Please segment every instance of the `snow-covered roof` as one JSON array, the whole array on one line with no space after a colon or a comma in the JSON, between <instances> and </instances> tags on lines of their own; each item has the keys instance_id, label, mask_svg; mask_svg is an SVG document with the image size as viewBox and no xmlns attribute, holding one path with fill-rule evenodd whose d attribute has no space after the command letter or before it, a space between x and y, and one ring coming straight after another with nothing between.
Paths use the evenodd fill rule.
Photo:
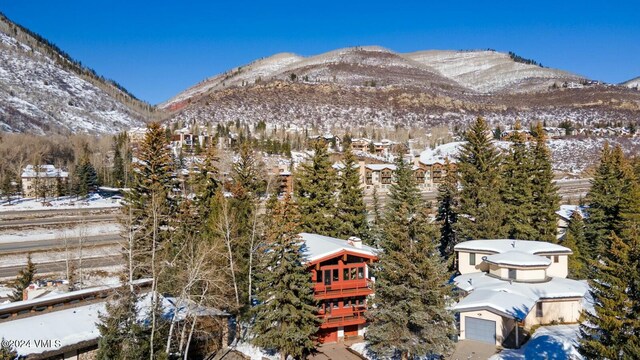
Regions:
<instances>
[{"instance_id":1,"label":"snow-covered roof","mask_svg":"<svg viewBox=\"0 0 640 360\"><path fill-rule=\"evenodd\" d=\"M367 168L373 171L380 171L384 169L390 169L395 171L396 169L396 165L392 164L367 164L366 167Z\"/></svg>"},{"instance_id":2,"label":"snow-covered roof","mask_svg":"<svg viewBox=\"0 0 640 360\"><path fill-rule=\"evenodd\" d=\"M27 165L23 170L21 177L24 178L36 178L34 177L43 178L52 178L59 177L64 178L68 177L68 172L63 171L60 169L56 169L55 165L40 165L36 166L32 165Z\"/></svg>"},{"instance_id":3,"label":"snow-covered roof","mask_svg":"<svg viewBox=\"0 0 640 360\"><path fill-rule=\"evenodd\" d=\"M517 240L507 239L488 239L486 240L473 240L467 241L457 244L454 248L455 251L467 250L470 251L494 253L503 253L511 251L517 251L533 255L553 253L572 254L572 251L568 248L560 245L542 241Z\"/></svg>"},{"instance_id":4,"label":"snow-covered roof","mask_svg":"<svg viewBox=\"0 0 640 360\"><path fill-rule=\"evenodd\" d=\"M526 315L535 303L542 299L583 298L588 289L588 285L579 281L557 277L552 277L546 281L529 283L512 281L500 279L482 272L458 275L454 280L456 287L471 293L452 308L456 311L465 311L475 309L488 309L513 318L524 319L520 315Z\"/></svg>"},{"instance_id":5,"label":"snow-covered roof","mask_svg":"<svg viewBox=\"0 0 640 360\"><path fill-rule=\"evenodd\" d=\"M106 312L105 302L42 313L37 315L0 322L0 334L6 334L5 339L19 340L15 343L23 346L15 346L19 356L24 356L32 354L38 354L48 351L54 351L86 341L98 340L100 334L96 324L99 320L99 314ZM179 321L184 319L187 315L204 316L228 316L227 313L211 308L201 307L192 302L185 302L181 304L176 304L176 299L172 297L167 297L160 295L164 317L170 319L174 314ZM139 320L143 321L146 314L150 308L150 297L148 292L139 301L137 305L139 310Z\"/></svg>"},{"instance_id":6,"label":"snow-covered roof","mask_svg":"<svg viewBox=\"0 0 640 360\"><path fill-rule=\"evenodd\" d=\"M527 267L544 266L548 266L551 264L551 260L544 256L534 255L520 251L507 251L507 252L490 255L486 256L484 260L490 263L501 265L523 266Z\"/></svg>"},{"instance_id":7,"label":"snow-covered roof","mask_svg":"<svg viewBox=\"0 0 640 360\"><path fill-rule=\"evenodd\" d=\"M333 254L337 254L346 251L370 257L376 257L378 250L369 246L362 244L356 246L348 241L336 238L321 235L306 233L302 233L298 235L303 239L304 243L303 251L307 261L309 262L313 262L319 259L324 258Z\"/></svg>"},{"instance_id":8,"label":"snow-covered roof","mask_svg":"<svg viewBox=\"0 0 640 360\"><path fill-rule=\"evenodd\" d=\"M566 220L570 220L574 212L578 211L578 212L583 219L585 216L585 211L586 207L577 205L561 205L559 211L556 211L556 214Z\"/></svg>"}]
</instances>

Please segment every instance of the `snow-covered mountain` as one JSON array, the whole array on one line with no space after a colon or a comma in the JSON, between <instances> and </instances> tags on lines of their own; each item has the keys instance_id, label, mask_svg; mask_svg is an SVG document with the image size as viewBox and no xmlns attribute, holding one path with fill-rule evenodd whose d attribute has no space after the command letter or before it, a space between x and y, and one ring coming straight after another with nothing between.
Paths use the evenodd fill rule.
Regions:
<instances>
[{"instance_id":1,"label":"snow-covered mountain","mask_svg":"<svg viewBox=\"0 0 640 360\"><path fill-rule=\"evenodd\" d=\"M637 122L640 117L640 93L628 88L596 82L568 72L539 66L535 61L524 59L512 53L508 54L491 51L427 51L405 54L396 53L384 48L372 46L341 49L310 57L287 54L278 54L208 79L158 106L170 111L169 121L185 123L195 122L212 124L239 120L251 123L262 121L280 126L338 128L368 126L447 126L451 129L463 127L478 116L483 116L493 125L509 126L518 119L525 123L542 120L552 127L567 119L581 126L606 123Z\"/></svg>"},{"instance_id":2,"label":"snow-covered mountain","mask_svg":"<svg viewBox=\"0 0 640 360\"><path fill-rule=\"evenodd\" d=\"M637 77L635 78L622 83L621 85L624 86L631 88L634 88L640 90L640 77Z\"/></svg>"},{"instance_id":3,"label":"snow-covered mountain","mask_svg":"<svg viewBox=\"0 0 640 360\"><path fill-rule=\"evenodd\" d=\"M581 82L584 78L564 71L546 68L536 65L517 62L507 54L494 51L450 51L432 50L410 53L402 56L419 62L436 70L444 76L455 80L465 87L484 93L494 92L502 90L527 92L532 91L546 90L555 83L574 82Z\"/></svg>"},{"instance_id":4,"label":"snow-covered mountain","mask_svg":"<svg viewBox=\"0 0 640 360\"><path fill-rule=\"evenodd\" d=\"M79 132L96 133L113 133L134 126L142 125L146 113L152 113L152 107L137 100L116 84L103 79L90 70L73 61L59 49L42 38L15 24L0 14L0 131L19 132L29 132L34 134Z\"/></svg>"}]
</instances>

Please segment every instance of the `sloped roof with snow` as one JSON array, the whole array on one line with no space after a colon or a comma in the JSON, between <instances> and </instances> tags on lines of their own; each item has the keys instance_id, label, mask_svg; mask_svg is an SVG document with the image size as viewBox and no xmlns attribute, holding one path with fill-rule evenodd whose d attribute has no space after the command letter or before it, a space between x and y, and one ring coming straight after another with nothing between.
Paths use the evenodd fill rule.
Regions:
<instances>
[{"instance_id":1,"label":"sloped roof with snow","mask_svg":"<svg viewBox=\"0 0 640 360\"><path fill-rule=\"evenodd\" d=\"M568 248L560 245L542 241L519 240L507 239L488 239L486 240L473 240L467 241L457 244L454 248L455 251L459 251L463 250L472 251L492 253L503 253L511 251L517 251L533 255L542 254L554 254L558 253L565 254L572 254L572 251Z\"/></svg>"},{"instance_id":2,"label":"sloped roof with snow","mask_svg":"<svg viewBox=\"0 0 640 360\"><path fill-rule=\"evenodd\" d=\"M303 251L307 261L311 263L317 260L336 254L342 253L344 251L361 255L367 257L377 257L378 250L372 247L362 244L358 247L354 245L346 240L320 235L307 233L301 233L300 236L304 242Z\"/></svg>"},{"instance_id":3,"label":"sloped roof with snow","mask_svg":"<svg viewBox=\"0 0 640 360\"><path fill-rule=\"evenodd\" d=\"M390 169L395 171L396 169L396 165L392 164L366 164L366 168L375 171L380 171L384 169Z\"/></svg>"},{"instance_id":4,"label":"sloped roof with snow","mask_svg":"<svg viewBox=\"0 0 640 360\"><path fill-rule=\"evenodd\" d=\"M21 177L24 178L54 178L59 177L64 178L68 177L68 172L63 171L60 169L56 169L55 165L40 165L36 166L32 165L27 165L23 170Z\"/></svg>"},{"instance_id":5,"label":"sloped roof with snow","mask_svg":"<svg viewBox=\"0 0 640 360\"><path fill-rule=\"evenodd\" d=\"M488 262L499 265L504 265L523 266L527 267L544 266L548 266L551 264L551 260L544 256L534 255L527 253L519 251L507 251L507 252L485 256L487 257L482 259Z\"/></svg>"},{"instance_id":6,"label":"sloped roof with snow","mask_svg":"<svg viewBox=\"0 0 640 360\"><path fill-rule=\"evenodd\" d=\"M582 218L585 218L585 214L586 214L585 210L586 208L585 206L573 205L561 205L559 211L556 211L556 214L566 220L570 220L570 219L574 212L578 211L578 212Z\"/></svg>"},{"instance_id":7,"label":"sloped roof with snow","mask_svg":"<svg viewBox=\"0 0 640 360\"><path fill-rule=\"evenodd\" d=\"M500 279L482 272L459 275L453 280L456 287L471 293L452 308L456 311L467 311L475 309L487 309L512 318L523 319L522 314L526 315L529 311L539 300L546 299L583 298L588 289L588 285L579 281L557 277L553 277L546 281L532 283L516 282Z\"/></svg>"}]
</instances>

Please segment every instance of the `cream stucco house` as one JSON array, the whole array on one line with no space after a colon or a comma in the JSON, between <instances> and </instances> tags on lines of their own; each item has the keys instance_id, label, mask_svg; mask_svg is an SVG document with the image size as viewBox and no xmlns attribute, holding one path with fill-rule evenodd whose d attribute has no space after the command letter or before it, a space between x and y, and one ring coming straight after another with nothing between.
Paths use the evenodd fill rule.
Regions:
<instances>
[{"instance_id":1,"label":"cream stucco house","mask_svg":"<svg viewBox=\"0 0 640 360\"><path fill-rule=\"evenodd\" d=\"M569 248L547 242L503 239L497 240L474 240L461 243L454 247L457 254L459 275L454 280L455 285L459 288L464 296L453 308L459 315L459 338L491 343L501 347L508 338L517 346L523 341L518 328L527 330L536 325L556 323L578 323L582 308L582 301L587 291L587 284L566 278L568 272L567 259L572 253Z\"/></svg>"}]
</instances>

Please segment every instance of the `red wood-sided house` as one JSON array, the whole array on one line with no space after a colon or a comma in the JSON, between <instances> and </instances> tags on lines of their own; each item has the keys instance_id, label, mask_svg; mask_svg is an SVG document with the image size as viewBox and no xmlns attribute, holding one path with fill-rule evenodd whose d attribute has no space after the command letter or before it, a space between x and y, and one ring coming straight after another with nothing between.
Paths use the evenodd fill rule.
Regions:
<instances>
[{"instance_id":1,"label":"red wood-sided house","mask_svg":"<svg viewBox=\"0 0 640 360\"><path fill-rule=\"evenodd\" d=\"M320 343L335 342L351 337L362 336L367 323L364 314L367 309L367 297L373 294L373 280L370 275L369 267L377 258L377 249L364 245L360 239L353 237L346 240L306 233L299 234L304 241L304 251L309 269L314 283L314 292L319 305L318 315L323 319L318 336Z\"/></svg>"}]
</instances>

